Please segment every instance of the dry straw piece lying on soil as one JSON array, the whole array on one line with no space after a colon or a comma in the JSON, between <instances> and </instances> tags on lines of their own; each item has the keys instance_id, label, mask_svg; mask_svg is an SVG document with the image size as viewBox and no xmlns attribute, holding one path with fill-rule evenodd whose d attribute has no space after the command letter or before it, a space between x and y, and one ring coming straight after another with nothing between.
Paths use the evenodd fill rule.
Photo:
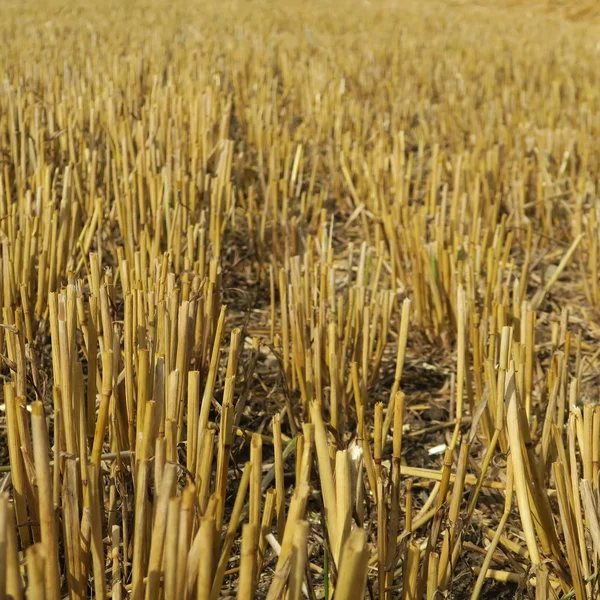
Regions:
<instances>
[{"instance_id":1,"label":"dry straw piece lying on soil","mask_svg":"<svg viewBox=\"0 0 600 600\"><path fill-rule=\"evenodd\" d=\"M600 76L597 67L600 32L592 5L412 1L199 1L99 3L30 0L2 4L0 24L0 375L0 599L105 598L143 600L291 599L370 599L514 598L591 600L599 595L600 526L599 271Z\"/></svg>"}]
</instances>

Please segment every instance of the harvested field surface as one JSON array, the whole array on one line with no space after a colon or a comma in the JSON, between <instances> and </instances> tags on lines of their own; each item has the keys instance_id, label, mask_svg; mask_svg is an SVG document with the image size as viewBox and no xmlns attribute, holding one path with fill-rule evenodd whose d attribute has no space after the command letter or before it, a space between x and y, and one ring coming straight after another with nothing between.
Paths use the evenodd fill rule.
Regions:
<instances>
[{"instance_id":1,"label":"harvested field surface","mask_svg":"<svg viewBox=\"0 0 600 600\"><path fill-rule=\"evenodd\" d=\"M600 179L600 10L597 2L385 0L68 1L6 1L0 11L0 600L110 599L117 600L411 600L474 599L593 600L600 597Z\"/></svg>"}]
</instances>

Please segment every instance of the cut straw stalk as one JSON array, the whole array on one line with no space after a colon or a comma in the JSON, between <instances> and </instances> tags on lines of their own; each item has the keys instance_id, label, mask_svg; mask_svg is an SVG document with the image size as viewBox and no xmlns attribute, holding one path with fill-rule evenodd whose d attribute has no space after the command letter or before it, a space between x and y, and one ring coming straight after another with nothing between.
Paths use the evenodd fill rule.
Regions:
<instances>
[{"instance_id":1,"label":"cut straw stalk","mask_svg":"<svg viewBox=\"0 0 600 600\"><path fill-rule=\"evenodd\" d=\"M568 501L566 485L566 480L564 471L565 467L562 463L557 462L553 465L555 478L558 494L558 501L565 542L567 553L567 558L573 583L576 598L586 598L585 586L581 568L581 559L578 554L576 526L573 522L574 518L571 507Z\"/></svg>"},{"instance_id":2,"label":"cut straw stalk","mask_svg":"<svg viewBox=\"0 0 600 600\"><path fill-rule=\"evenodd\" d=\"M320 408L317 403L312 403L310 407L312 422L315 428L315 443L319 468L319 473L325 510L325 515L327 522L328 535L330 540L338 540L337 528L338 526L336 500L336 496L332 471L326 431L321 414Z\"/></svg>"},{"instance_id":3,"label":"cut straw stalk","mask_svg":"<svg viewBox=\"0 0 600 600\"><path fill-rule=\"evenodd\" d=\"M336 564L339 564L343 547L350 532L353 502L351 468L349 453L348 449L336 452L335 473L336 497L336 509L337 523L335 529L337 537L333 540L333 557Z\"/></svg>"},{"instance_id":4,"label":"cut straw stalk","mask_svg":"<svg viewBox=\"0 0 600 600\"><path fill-rule=\"evenodd\" d=\"M36 543L28 548L26 552L26 559L28 583L26 593L27 600L46 600L46 595L44 582L45 560L44 550L42 544Z\"/></svg>"},{"instance_id":5,"label":"cut straw stalk","mask_svg":"<svg viewBox=\"0 0 600 600\"><path fill-rule=\"evenodd\" d=\"M284 476L284 454L282 446L281 431L281 421L278 414L272 419L272 427L274 446L274 471L276 490L276 505L278 538L282 540L285 527L285 499ZM261 484L261 489L263 488L263 484Z\"/></svg>"},{"instance_id":6,"label":"cut straw stalk","mask_svg":"<svg viewBox=\"0 0 600 600\"><path fill-rule=\"evenodd\" d=\"M266 493L263 513L260 527L260 531L258 535L256 571L261 572L264 564L265 552L267 542L265 537L270 534L272 527L272 523L275 513L276 491L274 488L269 488Z\"/></svg>"},{"instance_id":7,"label":"cut straw stalk","mask_svg":"<svg viewBox=\"0 0 600 600\"><path fill-rule=\"evenodd\" d=\"M15 600L21 600L23 597L23 587L20 569L14 515L14 511L7 494L2 493L0 496L0 545L3 551L0 555L2 557L0 569L0 592L4 594L6 598L12 598Z\"/></svg>"},{"instance_id":8,"label":"cut straw stalk","mask_svg":"<svg viewBox=\"0 0 600 600\"><path fill-rule=\"evenodd\" d=\"M200 553L199 551L198 564L197 591L196 600L210 600L213 576L213 551L216 535L216 522L213 516L206 515L201 518L200 529L198 534Z\"/></svg>"},{"instance_id":9,"label":"cut straw stalk","mask_svg":"<svg viewBox=\"0 0 600 600\"><path fill-rule=\"evenodd\" d=\"M515 383L514 371L512 369L508 371L507 398L506 428L508 435L514 471L515 488L519 510L521 517L526 544L533 564L537 566L541 560L537 544L529 500L528 489L529 485L522 450L522 434L520 429L521 425L518 415L518 398Z\"/></svg>"},{"instance_id":10,"label":"cut straw stalk","mask_svg":"<svg viewBox=\"0 0 600 600\"><path fill-rule=\"evenodd\" d=\"M145 600L156 600L159 595L160 582L163 575L162 567L165 542L165 537L168 517L169 503L175 486L177 474L177 466L173 464L169 463L165 467L162 477L155 510L154 521L150 546L147 580L145 592Z\"/></svg>"},{"instance_id":11,"label":"cut straw stalk","mask_svg":"<svg viewBox=\"0 0 600 600\"><path fill-rule=\"evenodd\" d=\"M144 573L147 573L145 556L146 550L146 541L148 490L149 460L142 460L138 465L136 481L135 510L135 516L133 546L132 577L132 591L131 596L133 600L141 600L144 596L145 590L144 585Z\"/></svg>"},{"instance_id":12,"label":"cut straw stalk","mask_svg":"<svg viewBox=\"0 0 600 600\"><path fill-rule=\"evenodd\" d=\"M598 559L600 559L600 518L597 505L590 482L583 479L580 483L580 490L587 527L594 543L593 546Z\"/></svg>"},{"instance_id":13,"label":"cut straw stalk","mask_svg":"<svg viewBox=\"0 0 600 600\"><path fill-rule=\"evenodd\" d=\"M400 327L398 338L397 356L395 366L394 382L390 393L390 397L383 427L382 438L385 442L395 413L395 406L397 394L400 388L404 366L407 343L410 314L410 301L407 297L403 302L402 307Z\"/></svg>"},{"instance_id":14,"label":"cut straw stalk","mask_svg":"<svg viewBox=\"0 0 600 600\"><path fill-rule=\"evenodd\" d=\"M308 560L307 555L307 551L309 524L305 521L298 521L294 535L291 558L290 573L289 594L290 600L300 600L303 592L305 597L309 597L308 589L305 580L305 572Z\"/></svg>"},{"instance_id":15,"label":"cut straw stalk","mask_svg":"<svg viewBox=\"0 0 600 600\"><path fill-rule=\"evenodd\" d=\"M58 553L58 538L56 524L56 519L53 502L52 479L49 463L49 448L46 421L42 402L37 401L32 404L32 428L34 455L38 489L40 524L42 542L46 559L45 564L45 592L47 600L57 600L60 596L60 579Z\"/></svg>"},{"instance_id":16,"label":"cut straw stalk","mask_svg":"<svg viewBox=\"0 0 600 600\"><path fill-rule=\"evenodd\" d=\"M343 549L336 590L336 600L350 600L363 597L366 584L368 560L368 553L366 543L366 535L362 529L356 529L351 532Z\"/></svg>"},{"instance_id":17,"label":"cut straw stalk","mask_svg":"<svg viewBox=\"0 0 600 600\"><path fill-rule=\"evenodd\" d=\"M94 581L94 588L96 597L100 599L106 598L107 594L106 590L105 573L106 561L103 544L102 527L101 500L99 485L99 473L96 465L90 464L87 469L88 477L88 502L90 509L90 542L93 565Z\"/></svg>"},{"instance_id":18,"label":"cut straw stalk","mask_svg":"<svg viewBox=\"0 0 600 600\"><path fill-rule=\"evenodd\" d=\"M7 579L8 563L8 529L14 525L9 522L8 502L4 494L0 498L0 555L3 559L0 559L0 599L5 600L6 598Z\"/></svg>"},{"instance_id":19,"label":"cut straw stalk","mask_svg":"<svg viewBox=\"0 0 600 600\"><path fill-rule=\"evenodd\" d=\"M262 466L262 442L259 435L253 435L251 442L250 459L252 466L249 494L249 521L253 528L252 530L256 538L252 546L258 551L258 543L261 530L262 496L261 484Z\"/></svg>"},{"instance_id":20,"label":"cut straw stalk","mask_svg":"<svg viewBox=\"0 0 600 600\"><path fill-rule=\"evenodd\" d=\"M289 559L292 548L295 528L298 522L303 520L309 493L309 488L308 484L303 482L298 487L295 492L291 502L285 531L281 546L281 551L278 558L276 569L279 570L284 568L284 565L288 564L287 569L289 569Z\"/></svg>"},{"instance_id":21,"label":"cut straw stalk","mask_svg":"<svg viewBox=\"0 0 600 600\"><path fill-rule=\"evenodd\" d=\"M420 549L418 544L411 541L408 546L404 571L403 584L402 600L416 600L418 597L418 579L419 567Z\"/></svg>"},{"instance_id":22,"label":"cut straw stalk","mask_svg":"<svg viewBox=\"0 0 600 600\"><path fill-rule=\"evenodd\" d=\"M14 500L15 514L17 521L20 525L18 529L22 547L28 547L31 543L31 533L29 527L23 524L28 523L28 517L26 495L26 480L25 469L21 452L20 447L16 401L13 384L9 383L4 385L4 396L6 408L6 417L10 464Z\"/></svg>"},{"instance_id":23,"label":"cut straw stalk","mask_svg":"<svg viewBox=\"0 0 600 600\"><path fill-rule=\"evenodd\" d=\"M240 574L237 597L240 600L250 600L254 597L255 581L255 572L257 552L257 535L256 526L251 523L243 525L242 534L242 546L241 551Z\"/></svg>"},{"instance_id":24,"label":"cut straw stalk","mask_svg":"<svg viewBox=\"0 0 600 600\"><path fill-rule=\"evenodd\" d=\"M178 553L179 527L181 511L181 498L174 497L169 500L167 515L167 522L165 535L164 552L164 596L166 600L174 599L177 597L178 577Z\"/></svg>"}]
</instances>

